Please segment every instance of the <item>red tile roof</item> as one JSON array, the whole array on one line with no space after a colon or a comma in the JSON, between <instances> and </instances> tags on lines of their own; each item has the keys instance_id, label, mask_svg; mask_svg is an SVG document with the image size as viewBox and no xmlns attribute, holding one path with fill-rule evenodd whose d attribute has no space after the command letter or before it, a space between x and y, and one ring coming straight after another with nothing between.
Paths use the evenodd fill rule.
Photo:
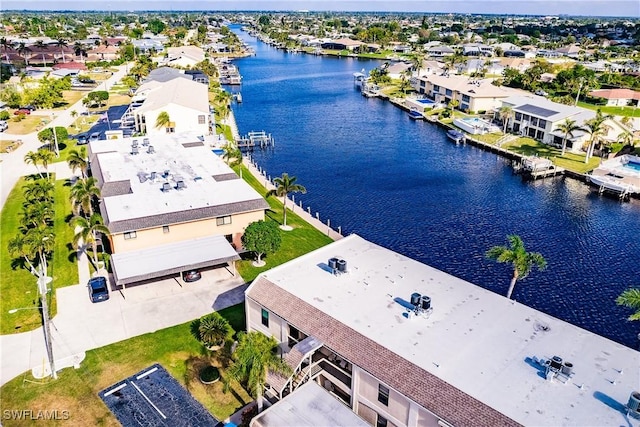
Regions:
<instances>
[{"instance_id":1,"label":"red tile roof","mask_svg":"<svg viewBox=\"0 0 640 427\"><path fill-rule=\"evenodd\" d=\"M640 92L628 89L601 89L599 90L594 90L589 93L590 96L608 99L629 99L640 100Z\"/></svg>"},{"instance_id":2,"label":"red tile roof","mask_svg":"<svg viewBox=\"0 0 640 427\"><path fill-rule=\"evenodd\" d=\"M458 426L516 426L520 424L505 415L460 390L420 367L412 363L281 288L263 277L259 277L249 289L247 296L308 335L313 335L339 355L451 424Z\"/></svg>"}]
</instances>

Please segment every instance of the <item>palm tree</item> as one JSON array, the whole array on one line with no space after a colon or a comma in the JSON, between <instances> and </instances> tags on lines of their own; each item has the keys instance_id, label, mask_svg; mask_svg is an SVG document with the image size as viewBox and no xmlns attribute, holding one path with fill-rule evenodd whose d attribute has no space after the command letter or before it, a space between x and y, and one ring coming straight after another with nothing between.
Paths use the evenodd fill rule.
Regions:
<instances>
[{"instance_id":1,"label":"palm tree","mask_svg":"<svg viewBox=\"0 0 640 427\"><path fill-rule=\"evenodd\" d=\"M35 166L41 178L45 178L44 177L42 173L39 168L40 162L40 157L37 151L30 151L25 155L24 159L24 163L29 164L31 164Z\"/></svg>"},{"instance_id":2,"label":"palm tree","mask_svg":"<svg viewBox=\"0 0 640 427\"><path fill-rule=\"evenodd\" d=\"M198 319L192 322L191 329L194 336L208 348L212 350L223 345L226 340L230 339L233 335L234 331L229 322L217 312L213 312Z\"/></svg>"},{"instance_id":3,"label":"palm tree","mask_svg":"<svg viewBox=\"0 0 640 427\"><path fill-rule=\"evenodd\" d=\"M30 272L39 279L47 276L47 258L54 248L55 242L55 236L52 231L51 227L45 227L41 226L25 229L24 234L19 234L9 241L8 246L9 253L13 256L22 258L28 267Z\"/></svg>"},{"instance_id":4,"label":"palm tree","mask_svg":"<svg viewBox=\"0 0 640 427\"><path fill-rule=\"evenodd\" d=\"M290 193L300 192L305 194L307 189L303 186L296 183L297 178L294 176L289 177L288 173L283 173L282 177L275 177L274 182L276 188L267 192L266 197L269 197L275 195L278 197L283 197L283 224L281 228L284 230L288 230L286 219L287 218L286 205L287 198Z\"/></svg>"},{"instance_id":5,"label":"palm tree","mask_svg":"<svg viewBox=\"0 0 640 427\"><path fill-rule=\"evenodd\" d=\"M46 176L48 180L49 179L49 175L48 166L53 162L54 158L54 153L47 149L41 149L37 151L38 158L40 163L44 168L46 172Z\"/></svg>"},{"instance_id":6,"label":"palm tree","mask_svg":"<svg viewBox=\"0 0 640 427\"><path fill-rule=\"evenodd\" d=\"M598 110L595 117L585 123L584 131L590 135L589 141L589 145L587 149L587 153L585 159L585 163L588 163L589 159L593 156L593 151L597 143L602 140L603 136L607 133L609 127L604 124L605 121L614 117L610 115L603 115L600 110Z\"/></svg>"},{"instance_id":7,"label":"palm tree","mask_svg":"<svg viewBox=\"0 0 640 427\"><path fill-rule=\"evenodd\" d=\"M46 66L45 54L46 47L45 43L41 40L39 40L34 43L34 44L40 51L42 58L42 65L45 66Z\"/></svg>"},{"instance_id":8,"label":"palm tree","mask_svg":"<svg viewBox=\"0 0 640 427\"><path fill-rule=\"evenodd\" d=\"M49 180L41 179L37 179L37 180L30 182L24 186L24 194L25 198L28 202L41 201L45 201L52 202L53 200L52 194L54 189L54 184Z\"/></svg>"},{"instance_id":9,"label":"palm tree","mask_svg":"<svg viewBox=\"0 0 640 427\"><path fill-rule=\"evenodd\" d=\"M25 203L21 219L22 224L28 227L46 226L50 225L54 214L51 201L36 200L31 202Z\"/></svg>"},{"instance_id":10,"label":"palm tree","mask_svg":"<svg viewBox=\"0 0 640 427\"><path fill-rule=\"evenodd\" d=\"M8 50L9 47L12 47L12 43L8 41L5 37L1 37L3 38L0 38L0 45L3 48L5 56L5 60L8 64L9 63Z\"/></svg>"},{"instance_id":11,"label":"palm tree","mask_svg":"<svg viewBox=\"0 0 640 427\"><path fill-rule=\"evenodd\" d=\"M510 263L513 267L513 274L506 298L510 299L517 280L528 276L534 266L541 270L546 269L546 261L540 253L534 252L527 252L521 238L516 235L508 235L509 247L503 246L495 246L489 249L485 255L488 259L494 260L500 263Z\"/></svg>"},{"instance_id":12,"label":"palm tree","mask_svg":"<svg viewBox=\"0 0 640 427\"><path fill-rule=\"evenodd\" d=\"M562 148L561 155L564 155L566 150L566 142L569 137L574 138L574 132L579 131L585 131L581 126L577 125L576 121L568 118L566 118L564 122L558 124L554 131L558 131L563 133Z\"/></svg>"},{"instance_id":13,"label":"palm tree","mask_svg":"<svg viewBox=\"0 0 640 427\"><path fill-rule=\"evenodd\" d=\"M629 316L628 320L632 321L636 320L640 320L640 288L632 288L625 290L622 294L617 297L616 302L618 304L635 310L635 312Z\"/></svg>"},{"instance_id":14,"label":"palm tree","mask_svg":"<svg viewBox=\"0 0 640 427\"><path fill-rule=\"evenodd\" d=\"M86 250L87 245L91 244L93 251L93 258L92 260L95 268L98 269L98 257L97 248L98 234L109 235L110 233L108 228L104 224L101 215L97 213L93 213L88 219L82 216L75 216L70 220L70 225L79 231L74 236L72 242L75 249L80 248L80 242L82 242L84 246L83 250Z\"/></svg>"},{"instance_id":15,"label":"palm tree","mask_svg":"<svg viewBox=\"0 0 640 427\"><path fill-rule=\"evenodd\" d=\"M169 127L170 122L170 118L169 114L165 111L161 111L158 115L156 119L155 126L156 129L165 128Z\"/></svg>"},{"instance_id":16,"label":"palm tree","mask_svg":"<svg viewBox=\"0 0 640 427\"><path fill-rule=\"evenodd\" d=\"M222 147L223 151L223 159L230 167L234 167L242 163L242 154L236 143L232 142L228 142L225 146Z\"/></svg>"},{"instance_id":17,"label":"palm tree","mask_svg":"<svg viewBox=\"0 0 640 427\"><path fill-rule=\"evenodd\" d=\"M506 130L508 123L509 119L513 117L514 113L513 108L508 106L504 106L500 108L499 112L499 116L503 123L503 133L506 134Z\"/></svg>"},{"instance_id":18,"label":"palm tree","mask_svg":"<svg viewBox=\"0 0 640 427\"><path fill-rule=\"evenodd\" d=\"M76 118L78 116L78 112L76 110L72 110L70 113L71 116L74 120L74 126L76 131L78 131L78 126Z\"/></svg>"},{"instance_id":19,"label":"palm tree","mask_svg":"<svg viewBox=\"0 0 640 427\"><path fill-rule=\"evenodd\" d=\"M65 53L64 52L64 48L68 46L68 42L64 39L60 39L55 42L56 46L60 47L63 60L63 63L66 63Z\"/></svg>"},{"instance_id":20,"label":"palm tree","mask_svg":"<svg viewBox=\"0 0 640 427\"><path fill-rule=\"evenodd\" d=\"M258 412L261 412L263 405L263 399L262 394L267 374L267 370L284 375L291 375L292 369L277 354L278 343L273 337L269 337L259 332L238 332L238 344L233 356L233 361L227 372L234 378L239 381L245 381L252 395L256 396L258 408ZM228 389L228 382L225 380L225 389Z\"/></svg>"},{"instance_id":21,"label":"palm tree","mask_svg":"<svg viewBox=\"0 0 640 427\"><path fill-rule=\"evenodd\" d=\"M75 173L75 170L78 169L81 171L82 178L85 178L87 175L87 170L88 166L86 148L82 147L79 149L74 149L70 151L67 157L67 162L72 171Z\"/></svg>"},{"instance_id":22,"label":"palm tree","mask_svg":"<svg viewBox=\"0 0 640 427\"><path fill-rule=\"evenodd\" d=\"M97 180L93 177L89 177L89 178L78 180L71 189L71 198L75 213L82 211L86 217L90 217L93 213L92 203L94 197L99 198L100 196L100 190L97 186Z\"/></svg>"},{"instance_id":23,"label":"palm tree","mask_svg":"<svg viewBox=\"0 0 640 427\"><path fill-rule=\"evenodd\" d=\"M28 62L27 55L32 50L30 48L26 46L24 42L21 42L16 49L18 54L23 56L25 62L25 66L28 66Z\"/></svg>"}]
</instances>

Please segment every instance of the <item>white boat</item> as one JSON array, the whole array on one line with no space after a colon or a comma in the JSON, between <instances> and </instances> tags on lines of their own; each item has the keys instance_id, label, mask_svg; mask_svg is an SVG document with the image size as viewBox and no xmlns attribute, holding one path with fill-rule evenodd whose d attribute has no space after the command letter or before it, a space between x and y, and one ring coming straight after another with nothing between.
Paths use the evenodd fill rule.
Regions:
<instances>
[{"instance_id":1,"label":"white boat","mask_svg":"<svg viewBox=\"0 0 640 427\"><path fill-rule=\"evenodd\" d=\"M464 142L465 138L465 137L463 133L453 129L447 131L447 137L457 143Z\"/></svg>"},{"instance_id":2,"label":"white boat","mask_svg":"<svg viewBox=\"0 0 640 427\"><path fill-rule=\"evenodd\" d=\"M550 159L531 156L526 157L522 158L522 166L524 170L532 172L542 171L554 168L553 162Z\"/></svg>"},{"instance_id":3,"label":"white boat","mask_svg":"<svg viewBox=\"0 0 640 427\"><path fill-rule=\"evenodd\" d=\"M591 183L603 189L604 189L619 193L633 193L640 192L640 188L628 183L621 181L618 177L610 175L588 175L588 178Z\"/></svg>"},{"instance_id":4,"label":"white boat","mask_svg":"<svg viewBox=\"0 0 640 427\"><path fill-rule=\"evenodd\" d=\"M413 108L410 109L409 114L410 119L415 120L422 120L425 118L423 114L418 111L417 109Z\"/></svg>"}]
</instances>

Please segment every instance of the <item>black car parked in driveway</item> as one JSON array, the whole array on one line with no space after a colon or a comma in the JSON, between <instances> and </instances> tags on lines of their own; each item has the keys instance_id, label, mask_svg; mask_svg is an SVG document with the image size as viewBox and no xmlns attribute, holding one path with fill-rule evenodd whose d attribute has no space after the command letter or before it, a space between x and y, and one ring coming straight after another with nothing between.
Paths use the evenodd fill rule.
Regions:
<instances>
[{"instance_id":1,"label":"black car parked in driveway","mask_svg":"<svg viewBox=\"0 0 640 427\"><path fill-rule=\"evenodd\" d=\"M88 143L89 142L86 134L76 135L77 143L77 145L83 145Z\"/></svg>"},{"instance_id":2,"label":"black car parked in driveway","mask_svg":"<svg viewBox=\"0 0 640 427\"><path fill-rule=\"evenodd\" d=\"M91 300L94 303L107 300L109 299L109 294L107 286L107 282L105 277L99 276L90 279L88 283L89 292Z\"/></svg>"},{"instance_id":3,"label":"black car parked in driveway","mask_svg":"<svg viewBox=\"0 0 640 427\"><path fill-rule=\"evenodd\" d=\"M201 279L201 273L196 270L193 270L189 271L183 272L182 276L184 281L187 282L193 282L197 281Z\"/></svg>"}]
</instances>

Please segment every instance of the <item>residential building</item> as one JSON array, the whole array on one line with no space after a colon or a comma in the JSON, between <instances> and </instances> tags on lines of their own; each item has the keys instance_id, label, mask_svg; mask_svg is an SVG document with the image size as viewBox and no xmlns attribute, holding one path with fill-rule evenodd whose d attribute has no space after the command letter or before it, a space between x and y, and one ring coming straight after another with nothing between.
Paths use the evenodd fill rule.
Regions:
<instances>
[{"instance_id":1,"label":"residential building","mask_svg":"<svg viewBox=\"0 0 640 427\"><path fill-rule=\"evenodd\" d=\"M493 426L529 425L544 426L571 425L576 426L626 424L637 426L640 422L624 415L621 408L638 386L640 352L599 336L370 242L356 235L351 235L259 275L245 292L246 323L248 331L258 331L275 338L280 344L284 361L295 371L290 377L268 372L265 395L273 403L298 392L303 384L314 380L370 424L380 426Z\"/></svg>"},{"instance_id":2,"label":"residential building","mask_svg":"<svg viewBox=\"0 0 640 427\"><path fill-rule=\"evenodd\" d=\"M636 107L640 106L640 92L629 89L602 89L589 92L589 96L606 99L607 103L607 106L632 106Z\"/></svg>"},{"instance_id":3,"label":"residential building","mask_svg":"<svg viewBox=\"0 0 640 427\"><path fill-rule=\"evenodd\" d=\"M117 286L175 274L188 269L225 265L240 258L235 251L242 246L241 238L246 227L252 222L264 219L264 211L270 207L263 198L244 181L211 150L209 141L196 134L183 133L158 135L142 138L130 138L95 141L89 144L89 156L92 175L101 191L100 211L110 232L109 241L113 253L111 261Z\"/></svg>"},{"instance_id":4,"label":"residential building","mask_svg":"<svg viewBox=\"0 0 640 427\"><path fill-rule=\"evenodd\" d=\"M366 44L362 42L354 40L347 38L339 38L341 39L336 39L329 41L331 42L322 43L321 46L323 49L336 50L348 50L352 51L356 48Z\"/></svg>"},{"instance_id":5,"label":"residential building","mask_svg":"<svg viewBox=\"0 0 640 427\"><path fill-rule=\"evenodd\" d=\"M595 117L597 112L579 107L566 105L553 102L543 97L531 95L525 96L514 96L502 100L502 105L511 108L514 113L513 119L508 122L507 129L524 136L528 136L544 143L560 147L565 135L556 128L567 119L574 120L578 126L583 127L587 121ZM578 130L568 137L566 143L567 149L574 152L580 152L589 139L589 135L586 131ZM612 142L616 141L619 135L628 130L615 120L609 119L605 122L607 133L603 135L603 139Z\"/></svg>"},{"instance_id":6,"label":"residential building","mask_svg":"<svg viewBox=\"0 0 640 427\"><path fill-rule=\"evenodd\" d=\"M162 83L152 80L140 86L136 92L135 100L139 101L142 97L145 101L138 107L128 112L133 115L136 131L147 134L193 132L202 135L210 134L211 128L211 116L208 95L208 87L189 78L177 77ZM162 112L169 113L170 123L158 129L155 125L158 116Z\"/></svg>"},{"instance_id":7,"label":"residential building","mask_svg":"<svg viewBox=\"0 0 640 427\"><path fill-rule=\"evenodd\" d=\"M493 79L475 79L467 76L447 75L429 75L418 78L415 82L414 88L418 93L423 94L439 103L447 104L453 100L459 101L458 110L474 112L485 111L491 111L499 109L501 105L501 100L517 94L523 94L527 92L503 86L496 86L492 84Z\"/></svg>"},{"instance_id":8,"label":"residential building","mask_svg":"<svg viewBox=\"0 0 640 427\"><path fill-rule=\"evenodd\" d=\"M176 47L167 47L167 54L168 54L166 63L171 66L188 67L192 67L201 62L205 59L205 51L201 48L197 46L180 46Z\"/></svg>"}]
</instances>

